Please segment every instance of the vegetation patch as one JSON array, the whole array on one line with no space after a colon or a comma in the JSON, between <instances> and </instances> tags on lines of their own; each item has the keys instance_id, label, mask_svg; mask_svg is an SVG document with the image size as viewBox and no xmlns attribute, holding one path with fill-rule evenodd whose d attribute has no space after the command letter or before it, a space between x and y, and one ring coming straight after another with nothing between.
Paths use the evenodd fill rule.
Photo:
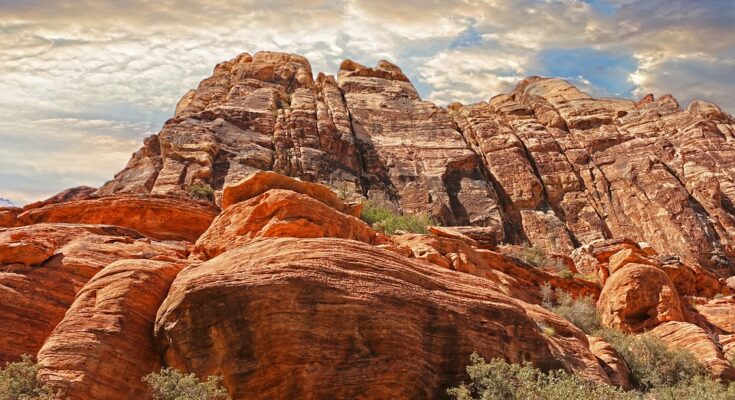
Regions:
<instances>
[{"instance_id":1,"label":"vegetation patch","mask_svg":"<svg viewBox=\"0 0 735 400\"><path fill-rule=\"evenodd\" d=\"M553 290L548 282L541 286L542 300L542 305L546 308L568 320L587 334L593 334L600 329L601 325L599 316L597 312L594 299L590 296L583 296L575 299L571 294L560 289Z\"/></svg>"},{"instance_id":2,"label":"vegetation patch","mask_svg":"<svg viewBox=\"0 0 735 400\"><path fill-rule=\"evenodd\" d=\"M449 397L458 400L592 400L606 399L611 400L735 400L735 382L728 387L711 378L698 375L684 377L670 386L659 386L648 389L627 391L608 385L589 381L577 375L558 370L556 371L544 372L527 363L523 364L510 364L503 360L496 358L489 362L475 353L470 356L471 363L466 369L471 381L447 390Z\"/></svg>"},{"instance_id":3,"label":"vegetation patch","mask_svg":"<svg viewBox=\"0 0 735 400\"><path fill-rule=\"evenodd\" d=\"M419 233L424 234L428 233L428 226L437 224L427 214L399 214L386 206L370 200L363 202L363 207L361 215L361 219L372 226L375 229L383 232L387 234L393 234L397 231L404 231L412 233Z\"/></svg>"},{"instance_id":4,"label":"vegetation patch","mask_svg":"<svg viewBox=\"0 0 735 400\"><path fill-rule=\"evenodd\" d=\"M214 200L214 191L211 186L205 183L194 183L189 188L189 193L192 198L196 199L200 199L212 201Z\"/></svg>"},{"instance_id":5,"label":"vegetation patch","mask_svg":"<svg viewBox=\"0 0 735 400\"><path fill-rule=\"evenodd\" d=\"M201 382L197 376L193 374L185 374L177 370L169 368L163 368L159 373L152 373L144 377L143 381L148 384L152 396L154 400L232 400L225 388L221 388L222 377L218 376L210 376L205 382Z\"/></svg>"},{"instance_id":6,"label":"vegetation patch","mask_svg":"<svg viewBox=\"0 0 735 400\"><path fill-rule=\"evenodd\" d=\"M38 365L32 361L31 356L27 355L23 355L21 361L17 362L7 363L4 368L0 369L0 400L48 400L53 399L52 392L39 381L37 379Z\"/></svg>"}]
</instances>

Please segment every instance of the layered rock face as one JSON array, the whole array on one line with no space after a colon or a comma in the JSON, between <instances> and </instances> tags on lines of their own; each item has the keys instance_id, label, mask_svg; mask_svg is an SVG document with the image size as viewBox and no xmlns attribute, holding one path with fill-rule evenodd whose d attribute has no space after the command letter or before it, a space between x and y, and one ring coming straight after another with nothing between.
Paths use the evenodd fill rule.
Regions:
<instances>
[{"instance_id":1,"label":"layered rock face","mask_svg":"<svg viewBox=\"0 0 735 400\"><path fill-rule=\"evenodd\" d=\"M264 52L228 60L178 102L174 116L135 153L126 167L101 188L77 187L23 208L0 207L0 363L35 354L40 364L39 378L66 399L149 399L142 377L166 366L205 377L219 374L233 399L326 398L444 398L447 387L467 379L464 367L473 352L514 362L530 361L544 370L563 369L596 381L630 388L628 366L611 345L548 310L549 288L592 299L605 327L631 334L651 332L673 348L690 350L714 377L735 380L735 368L727 362L735 355L735 271L733 267L735 140L735 120L712 104L697 101L683 109L669 96L632 101L592 98L562 80L532 77L523 81L511 92L474 105L451 104L446 110L422 99L400 68L383 60L372 68L347 60L336 77L313 73L307 60L299 56ZM443 226L428 226L428 234L399 231L390 236L360 219L365 200L398 213L426 213ZM531 256L545 254L541 264Z\"/></svg>"},{"instance_id":2,"label":"layered rock face","mask_svg":"<svg viewBox=\"0 0 735 400\"><path fill-rule=\"evenodd\" d=\"M324 183L342 191L392 203L404 212L427 212L444 225L481 227L496 242L530 243L551 252L570 253L575 247L606 239L625 237L652 245L661 254L678 256L687 264L697 264L724 275L732 273L734 221L732 202L735 161L735 120L714 105L696 100L684 111L670 95L656 99L650 96L638 103L627 100L594 99L563 80L533 77L522 81L513 92L474 105L453 104L446 110L421 100L412 84L396 65L382 61L373 69L348 60L342 63L337 79L320 73L314 81L308 61L299 56L262 52L252 56L245 54L216 66L213 75L181 99L174 117L136 153L123 171L95 193L99 196L120 193L182 194L190 185L201 182L211 185L218 192L257 170L268 170L309 181Z\"/></svg>"}]
</instances>

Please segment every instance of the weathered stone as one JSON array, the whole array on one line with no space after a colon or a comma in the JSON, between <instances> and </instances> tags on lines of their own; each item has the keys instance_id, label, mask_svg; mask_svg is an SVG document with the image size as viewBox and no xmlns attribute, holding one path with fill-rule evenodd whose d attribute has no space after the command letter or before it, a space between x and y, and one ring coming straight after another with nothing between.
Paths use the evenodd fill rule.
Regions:
<instances>
[{"instance_id":1,"label":"weathered stone","mask_svg":"<svg viewBox=\"0 0 735 400\"><path fill-rule=\"evenodd\" d=\"M62 394L64 399L143 399L150 398L148 387L142 380L145 375L159 370L161 366L152 335L157 310L167 294L171 283L182 266L174 263L146 260L126 260L112 263L94 277L82 288L61 322L56 327L38 353L39 379L53 391Z\"/></svg>"},{"instance_id":2,"label":"weathered stone","mask_svg":"<svg viewBox=\"0 0 735 400\"><path fill-rule=\"evenodd\" d=\"M167 240L185 240L194 242L207 228L219 211L214 205L175 197L119 195L115 196L57 203L29 209L17 217L23 225L42 223L67 223L115 225L132 229L152 238Z\"/></svg>"},{"instance_id":3,"label":"weathered stone","mask_svg":"<svg viewBox=\"0 0 735 400\"><path fill-rule=\"evenodd\" d=\"M36 354L44 341L62 318L74 300L76 294L95 274L114 261L125 259L144 259L177 260L186 256L186 247L184 243L169 242L165 243L152 241L130 230L112 226L96 225L39 224L0 231L0 306L0 363L18 360L22 354Z\"/></svg>"},{"instance_id":4,"label":"weathered stone","mask_svg":"<svg viewBox=\"0 0 735 400\"><path fill-rule=\"evenodd\" d=\"M205 259L214 257L228 250L233 249L258 238L267 237L285 237L308 238L330 237L359 240L371 244L379 242L379 234L363 221L349 215L341 213L306 195L288 190L273 189L248 200L234 204L223 211L196 243L194 254Z\"/></svg>"},{"instance_id":5,"label":"weathered stone","mask_svg":"<svg viewBox=\"0 0 735 400\"><path fill-rule=\"evenodd\" d=\"M222 208L225 209L238 202L249 200L272 189L284 189L303 194L315 199L336 210L359 218L362 207L358 205L346 204L338 198L337 194L324 185L301 181L269 171L260 171L239 182L224 187L222 197Z\"/></svg>"},{"instance_id":6,"label":"weathered stone","mask_svg":"<svg viewBox=\"0 0 735 400\"><path fill-rule=\"evenodd\" d=\"M679 297L669 277L661 270L655 267L638 264L629 264L624 268L619 270L608 278L601 292L597 305L603 324L620 330L627 333L634 332L640 332L667 321L683 321L684 317Z\"/></svg>"},{"instance_id":7,"label":"weathered stone","mask_svg":"<svg viewBox=\"0 0 735 400\"><path fill-rule=\"evenodd\" d=\"M155 336L166 365L203 376L222 373L225 384L234 398L292 398L315 399L331 396L344 399L359 396L422 398L442 397L447 386L461 380L469 354L475 351L488 358L499 356L514 362L528 360L543 368L566 368L583 372L587 376L605 381L606 376L589 351L584 335L570 324L544 310L536 310L537 317L564 324L565 341L579 343L580 356L557 352L521 303L492 289L487 280L437 267L357 242L340 239L293 239L282 238L254 241L197 266L185 269L177 277L158 315Z\"/></svg>"},{"instance_id":8,"label":"weathered stone","mask_svg":"<svg viewBox=\"0 0 735 400\"><path fill-rule=\"evenodd\" d=\"M709 371L713 377L727 381L735 380L735 367L729 361L725 359L722 352L707 333L701 328L695 325L685 322L672 321L659 325L649 332L664 341L670 348L678 350L685 350L691 352L703 367Z\"/></svg>"},{"instance_id":9,"label":"weathered stone","mask_svg":"<svg viewBox=\"0 0 735 400\"><path fill-rule=\"evenodd\" d=\"M598 358L601 363L603 368L607 373L613 385L629 390L632 386L630 380L630 373L627 365L625 361L613 347L601 338L587 335L590 346L590 351Z\"/></svg>"}]
</instances>

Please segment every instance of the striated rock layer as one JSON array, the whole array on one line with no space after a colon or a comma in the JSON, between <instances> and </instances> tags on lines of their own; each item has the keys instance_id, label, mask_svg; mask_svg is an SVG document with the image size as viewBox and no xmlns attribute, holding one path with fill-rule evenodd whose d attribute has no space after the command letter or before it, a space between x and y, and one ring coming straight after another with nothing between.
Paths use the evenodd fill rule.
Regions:
<instances>
[{"instance_id":1,"label":"striated rock layer","mask_svg":"<svg viewBox=\"0 0 735 400\"><path fill-rule=\"evenodd\" d=\"M279 398L319 399L324 398L441 398L446 387L462 378L469 355L475 350L488 357L503 357L514 362L529 360L543 368L566 368L609 383L608 378L590 351L585 336L571 324L541 308L514 300L499 292L494 282L416 261L356 241L324 238L312 239L280 238L254 241L199 265L187 268L178 275L157 317L155 337L166 364L202 376L221 374L230 393L236 398L262 399ZM560 336L554 339L541 332L543 324L553 325ZM568 358L559 347L577 353Z\"/></svg>"},{"instance_id":2,"label":"striated rock layer","mask_svg":"<svg viewBox=\"0 0 735 400\"><path fill-rule=\"evenodd\" d=\"M320 73L314 81L309 62L301 56L264 52L242 55L216 66L213 74L180 100L174 117L134 155L126 168L94 194L104 196L116 193L184 194L193 183L207 183L218 193L256 171L265 170L330 185L333 189L391 203L404 212L427 212L444 225L484 227L489 242L529 243L551 252L568 253L578 246L622 236L651 244L661 255L675 255L688 264L696 264L724 276L733 273L735 222L735 119L712 104L696 100L684 110L671 96L641 101L593 98L561 79L532 77L523 81L511 92L474 105L451 104L447 111L421 99L413 85L397 66L382 60L373 69L349 60L342 63L337 79Z\"/></svg>"}]
</instances>

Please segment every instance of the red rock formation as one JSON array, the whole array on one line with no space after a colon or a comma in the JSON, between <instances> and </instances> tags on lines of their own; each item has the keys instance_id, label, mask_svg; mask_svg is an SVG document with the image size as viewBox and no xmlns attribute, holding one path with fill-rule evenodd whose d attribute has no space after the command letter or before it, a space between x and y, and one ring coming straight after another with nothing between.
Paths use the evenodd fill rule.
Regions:
<instances>
[{"instance_id":1,"label":"red rock formation","mask_svg":"<svg viewBox=\"0 0 735 400\"><path fill-rule=\"evenodd\" d=\"M719 347L715 344L710 336L701 328L689 323L683 322L668 322L658 326L650 331L654 335L662 339L670 348L681 350L686 350L692 353L703 366L716 378L728 381L735 380L735 367L729 361L725 359L723 354Z\"/></svg>"},{"instance_id":2,"label":"red rock formation","mask_svg":"<svg viewBox=\"0 0 735 400\"><path fill-rule=\"evenodd\" d=\"M427 398L442 396L446 387L461 380L468 355L475 350L486 357L502 357L515 362L527 359L544 368L569 368L606 382L607 377L589 350L584 334L561 318L495 291L488 280L419 262L359 242L340 239L310 239L280 238L259 240L230 251L200 265L187 268L178 275L158 314L155 335L166 364L202 376L221 374L233 398L290 398L317 399L326 397ZM561 332L556 339L542 334L540 324L550 323ZM575 356L562 350L572 348L580 353Z\"/></svg>"},{"instance_id":3,"label":"red rock formation","mask_svg":"<svg viewBox=\"0 0 735 400\"><path fill-rule=\"evenodd\" d=\"M611 345L600 338L592 336L587 336L590 346L590 350L599 360L610 379L611 383L616 386L626 389L630 389L632 385L630 381L630 373L628 367L623 359Z\"/></svg>"},{"instance_id":4,"label":"red rock formation","mask_svg":"<svg viewBox=\"0 0 735 400\"><path fill-rule=\"evenodd\" d=\"M610 276L604 286L597 304L603 324L620 330L627 333L637 333L668 321L684 321L684 317L679 296L668 275L658 268L640 264L629 264Z\"/></svg>"},{"instance_id":5,"label":"red rock formation","mask_svg":"<svg viewBox=\"0 0 735 400\"><path fill-rule=\"evenodd\" d=\"M310 197L290 190L273 189L250 199L236 204L227 208L217 217L209 228L196 243L194 253L205 259L211 258L261 237L297 237L301 238L332 237L359 240L370 244L377 243L379 234L364 222L352 216L341 213Z\"/></svg>"},{"instance_id":6,"label":"red rock formation","mask_svg":"<svg viewBox=\"0 0 735 400\"><path fill-rule=\"evenodd\" d=\"M177 259L186 256L185 244L172 242L160 243L142 237L134 231L111 226L95 225L39 224L0 231L0 306L0 364L18 360L22 354L36 354L44 341L61 320L74 299L77 292L98 272L113 261L124 259Z\"/></svg>"},{"instance_id":7,"label":"red rock formation","mask_svg":"<svg viewBox=\"0 0 735 400\"><path fill-rule=\"evenodd\" d=\"M111 263L82 288L63 319L56 327L38 354L39 378L55 392L62 394L64 399L77 400L93 399L120 400L149 398L148 388L142 379L145 375L160 369L160 360L151 335L157 311L181 266L173 263L147 260L127 260Z\"/></svg>"},{"instance_id":8,"label":"red rock formation","mask_svg":"<svg viewBox=\"0 0 735 400\"><path fill-rule=\"evenodd\" d=\"M212 205L175 197L149 196L125 196L118 196L57 203L29 209L18 216L18 220L25 225L47 222L115 225L133 229L152 238L167 240L185 240L193 242L205 231L218 212L217 208Z\"/></svg>"},{"instance_id":9,"label":"red rock formation","mask_svg":"<svg viewBox=\"0 0 735 400\"><path fill-rule=\"evenodd\" d=\"M276 173L265 171L259 171L245 179L236 183L224 186L221 200L222 208L225 209L236 203L248 200L266 192L272 189L283 189L288 190L306 195L338 211L357 217L360 215L361 207L357 205L346 204L338 198L337 194L328 188L322 185L297 180Z\"/></svg>"}]
</instances>

